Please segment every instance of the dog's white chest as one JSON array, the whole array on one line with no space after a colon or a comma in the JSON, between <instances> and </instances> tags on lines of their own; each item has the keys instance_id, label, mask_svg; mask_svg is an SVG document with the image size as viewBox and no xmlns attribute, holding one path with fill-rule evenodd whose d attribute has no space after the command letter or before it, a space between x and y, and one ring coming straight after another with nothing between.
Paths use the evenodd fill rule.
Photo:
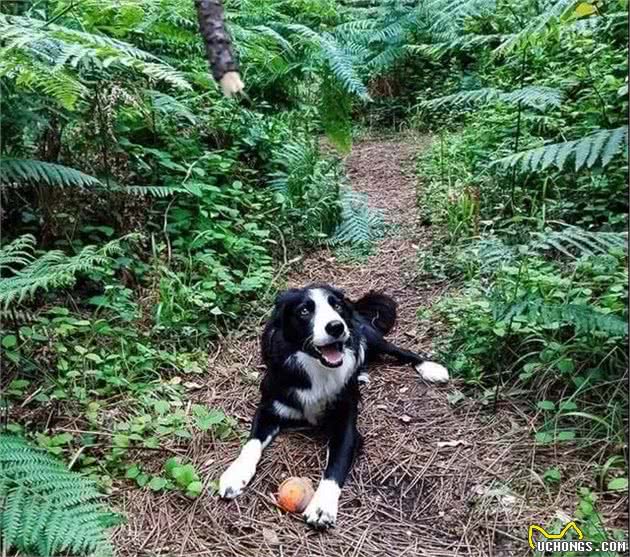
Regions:
<instances>
[{"instance_id":1,"label":"dog's white chest","mask_svg":"<svg viewBox=\"0 0 630 557\"><path fill-rule=\"evenodd\" d=\"M295 357L297 362L307 374L311 382L311 387L307 389L297 389L296 394L303 406L303 416L309 423L317 424L328 404L336 398L344 387L356 369L356 359L354 353L349 350L345 350L343 364L337 368L329 368L323 365L315 358L301 351Z\"/></svg>"}]
</instances>

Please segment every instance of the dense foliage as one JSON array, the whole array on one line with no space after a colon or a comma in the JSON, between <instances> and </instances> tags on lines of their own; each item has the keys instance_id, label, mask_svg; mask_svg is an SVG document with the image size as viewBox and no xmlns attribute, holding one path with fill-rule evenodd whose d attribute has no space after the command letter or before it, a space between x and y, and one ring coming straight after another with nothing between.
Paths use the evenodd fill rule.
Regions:
<instances>
[{"instance_id":1,"label":"dense foliage","mask_svg":"<svg viewBox=\"0 0 630 557\"><path fill-rule=\"evenodd\" d=\"M435 134L432 148L418 163L423 185L418 201L423 219L434 226L433 252L421 254L420 269L453 285L432 313L446 325L436 345L447 366L466 384L465 395L496 402L525 391L536 413L537 444L604 442L602 478L619 490L624 480L614 469L627 466L627 209L627 2L482 0L369 1L241 0L226 3L228 21L248 94L236 99L223 98L209 73L191 0L113 0L0 2L0 189L3 238L0 248L1 402L10 433L23 435L107 489L121 476L143 489L180 491L185 497L198 497L203 485L193 465L172 458L159 470L147 470L133 458L133 449L153 450L201 431L226 439L236 435L232 417L202 405L184 406L186 393L206 367L208 340L263 310L297 254L321 243L334 247L342 258L361 259L384 232L382 217L346 185L338 153L348 153L358 122L414 128ZM15 437L0 438L0 462L11 462L0 478L4 544L42 554L68 549L77 554L108 548L102 529L115 521L102 510L93 487ZM51 519L50 533L33 526L45 511L33 503L64 482L78 494ZM85 426L83 434L49 428L45 416L54 411ZM80 515L93 530L92 545L68 524Z\"/></svg>"},{"instance_id":2,"label":"dense foliage","mask_svg":"<svg viewBox=\"0 0 630 557\"><path fill-rule=\"evenodd\" d=\"M3 407L10 409L9 431L34 435L37 444L55 455L73 457L73 464L108 489L117 474L153 489L182 489L189 497L200 494L199 479L186 463L160 474L143 470L127 455L134 446L152 450L173 439L188 439L194 430L209 431L221 438L234 435L233 420L215 409L194 405L192 420L181 402L195 375L205 371L208 340L266 304L276 288L274 262L283 270L299 249L328 241L364 252L373 238L378 218L345 187L338 156L320 151L320 131L343 153L351 147L351 106L368 98L352 52L345 50L331 31L342 20L333 2L238 2L227 5L229 26L247 85L247 97L223 99L209 72L192 1L172 0L55 2L0 3L0 70L2 238L0 293ZM18 420L13 413L22 405L30 412L55 407L69 419L78 419L89 431L113 430L113 438L53 431L37 420ZM69 538L50 541L37 533L15 528L3 533L5 544L46 553L60 540L75 552L91 549ZM15 506L13 490L0 507Z\"/></svg>"},{"instance_id":3,"label":"dense foliage","mask_svg":"<svg viewBox=\"0 0 630 557\"><path fill-rule=\"evenodd\" d=\"M586 446L596 438L607 443L607 459L627 459L628 396L627 183L627 4L624 0L605 4L561 1L535 4L503 2L464 22L456 39L408 47L451 66L452 78L438 98L422 99L413 109L419 126L441 120L433 149L420 163L420 173L431 178L420 200L425 218L439 227L441 238L422 262L427 271L460 279L456 293L445 298L436 310L446 321L449 334L441 340L441 352L455 372L471 384L487 389L495 404L501 392L532 392L532 402L543 415L535 440L542 445L575 441Z\"/></svg>"}]
</instances>

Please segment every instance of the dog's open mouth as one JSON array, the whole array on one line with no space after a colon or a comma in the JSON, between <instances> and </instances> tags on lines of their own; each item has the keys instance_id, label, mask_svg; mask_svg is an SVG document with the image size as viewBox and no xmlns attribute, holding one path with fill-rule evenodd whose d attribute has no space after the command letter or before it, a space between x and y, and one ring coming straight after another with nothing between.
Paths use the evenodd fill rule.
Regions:
<instances>
[{"instance_id":1,"label":"dog's open mouth","mask_svg":"<svg viewBox=\"0 0 630 557\"><path fill-rule=\"evenodd\" d=\"M343 361L343 342L339 341L330 344L314 347L318 355L321 362L328 367L337 367L341 365Z\"/></svg>"}]
</instances>

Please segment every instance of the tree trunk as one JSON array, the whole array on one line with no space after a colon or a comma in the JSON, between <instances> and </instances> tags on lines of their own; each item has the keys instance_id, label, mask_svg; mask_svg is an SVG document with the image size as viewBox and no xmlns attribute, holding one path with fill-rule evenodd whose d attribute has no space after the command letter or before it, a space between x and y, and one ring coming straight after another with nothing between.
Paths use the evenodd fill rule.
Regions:
<instances>
[{"instance_id":1,"label":"tree trunk","mask_svg":"<svg viewBox=\"0 0 630 557\"><path fill-rule=\"evenodd\" d=\"M223 7L220 0L195 0L201 33L204 38L205 47L207 57L213 76L217 82L220 82L224 75L229 72L238 72L238 65L233 51L230 37L225 28Z\"/></svg>"}]
</instances>

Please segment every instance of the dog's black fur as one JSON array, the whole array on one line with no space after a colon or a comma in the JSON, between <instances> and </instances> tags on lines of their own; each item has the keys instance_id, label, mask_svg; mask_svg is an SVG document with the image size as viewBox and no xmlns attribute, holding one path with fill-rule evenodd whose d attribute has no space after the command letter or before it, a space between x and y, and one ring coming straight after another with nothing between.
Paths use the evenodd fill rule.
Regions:
<instances>
[{"instance_id":1,"label":"dog's black fur","mask_svg":"<svg viewBox=\"0 0 630 557\"><path fill-rule=\"evenodd\" d=\"M301 289L291 289L278 296L272 315L265 327L261 340L262 355L266 370L261 387L261 399L252 425L250 440L258 440L263 448L284 428L303 425L314 425L323 429L329 440L329 456L323 479L335 482L339 488L343 486L362 441L356 425L359 399L359 378L366 373L366 364L383 355L392 356L404 364L422 364L426 357L400 348L384 339L396 322L396 303L391 297L372 291L355 302L348 300L340 290L325 284L313 284ZM321 315L334 320L325 324L325 338L330 330L334 333L329 339L342 339L329 344L315 345L316 329L321 332L321 323L316 321ZM317 527L333 526L336 513L336 502L333 516L326 518L315 512L305 512L306 521ZM223 497L231 497L233 493L229 485L221 488ZM346 328L343 335L338 321L345 323ZM338 363L339 354L344 354Z\"/></svg>"}]
</instances>

